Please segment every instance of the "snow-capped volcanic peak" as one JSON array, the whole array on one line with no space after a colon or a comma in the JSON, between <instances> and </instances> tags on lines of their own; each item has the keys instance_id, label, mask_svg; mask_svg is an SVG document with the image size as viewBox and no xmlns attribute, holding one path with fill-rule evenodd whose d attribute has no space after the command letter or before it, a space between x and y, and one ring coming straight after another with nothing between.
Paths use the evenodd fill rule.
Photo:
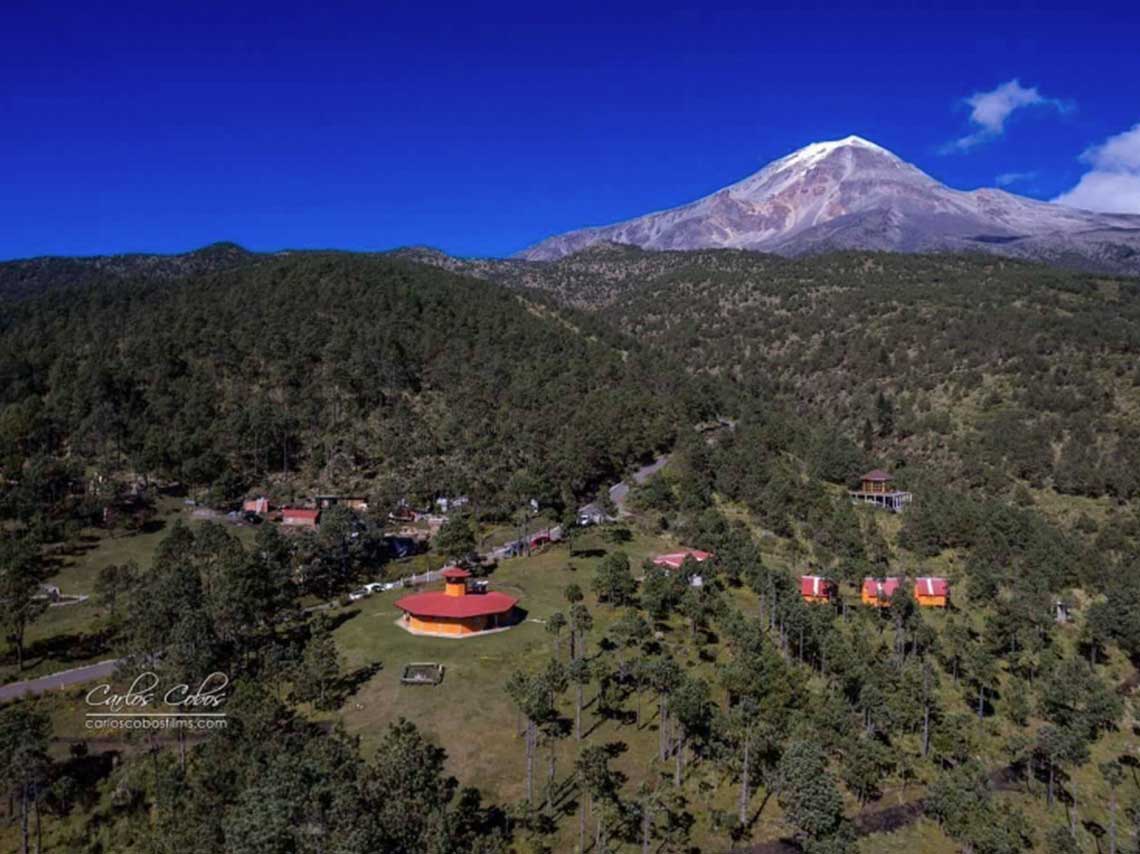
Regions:
<instances>
[{"instance_id":1,"label":"snow-capped volcanic peak","mask_svg":"<svg viewBox=\"0 0 1140 854\"><path fill-rule=\"evenodd\" d=\"M736 183L693 202L608 226L584 229L547 239L519 255L532 260L553 260L599 242L623 243L658 250L714 248L753 249L791 255L854 248L896 251L984 251L1021 257L1051 259L1109 271L1140 272L1140 216L1108 215L1070 209L993 190L964 192L948 188L885 148L853 134L842 139L810 143Z\"/></svg>"},{"instance_id":2,"label":"snow-capped volcanic peak","mask_svg":"<svg viewBox=\"0 0 1140 854\"><path fill-rule=\"evenodd\" d=\"M777 161L773 165L780 164L782 168L806 167L838 150L849 148L861 148L898 159L893 153L876 144L856 135L850 135L840 140L813 142Z\"/></svg>"},{"instance_id":3,"label":"snow-capped volcanic peak","mask_svg":"<svg viewBox=\"0 0 1140 854\"><path fill-rule=\"evenodd\" d=\"M812 143L768 165L753 175L727 188L731 191L757 197L769 198L783 190L792 182L811 181L815 183L836 185L853 180L886 182L904 180L935 184L932 179L885 148L860 137L852 135L839 140Z\"/></svg>"}]
</instances>

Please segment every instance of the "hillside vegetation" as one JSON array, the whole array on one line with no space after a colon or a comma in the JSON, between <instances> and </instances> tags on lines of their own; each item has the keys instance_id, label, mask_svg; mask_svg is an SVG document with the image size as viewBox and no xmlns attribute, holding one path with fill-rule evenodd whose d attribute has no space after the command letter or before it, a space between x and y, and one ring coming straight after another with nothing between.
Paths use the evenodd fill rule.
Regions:
<instances>
[{"instance_id":1,"label":"hillside vegetation","mask_svg":"<svg viewBox=\"0 0 1140 854\"><path fill-rule=\"evenodd\" d=\"M224 732L96 738L82 728L84 687L0 706L0 779L9 795L0 847L61 851L172 852L196 845L243 854L342 852L677 852L741 850L835 854L917 851L1135 853L1140 830L1134 697L1140 659L1140 514L1136 513L1138 284L980 258L841 255L796 261L732 252L664 253L603 246L555 263L464 261L417 249L386 257L318 253L248 258L238 267L169 280L142 277L63 287L11 304L0 320L0 615L8 644L7 679L126 656L118 684L153 666L167 679L195 681L220 671L233 680ZM404 632L394 602L408 591L359 589L462 560L490 587L520 598L521 621L507 631L457 641ZM213 513L265 488L281 500L309 501L318 490L368 495L370 509L327 508L317 529L300 530ZM474 499L407 557L390 550L390 508L463 492ZM852 504L846 487L874 465L891 468L915 500L900 516ZM629 491L618 520L585 529L575 526L577 501L609 502L605 486L664 451L668 464ZM488 546L559 523L567 535L524 556L492 558ZM949 608L918 607L913 586L924 575L949 581ZM900 577L898 592L871 608L858 594L863 577ZM839 582L832 601L808 604L799 577L810 572ZM403 685L404 664L444 664L440 685ZM49 611L42 583L91 598ZM685 548L706 552L665 570L651 558ZM212 507L186 506L177 485Z\"/></svg>"},{"instance_id":2,"label":"hillside vegetation","mask_svg":"<svg viewBox=\"0 0 1140 854\"><path fill-rule=\"evenodd\" d=\"M47 256L0 262L0 302L34 298L50 291L102 284L109 282L170 281L193 275L201 275L253 263L260 257L233 243L216 243L188 253L172 255L132 254L75 258L69 257Z\"/></svg>"},{"instance_id":3,"label":"hillside vegetation","mask_svg":"<svg viewBox=\"0 0 1140 854\"><path fill-rule=\"evenodd\" d=\"M471 262L470 271L519 287L541 289L568 303L592 308L633 338L671 354L695 375L725 378L746 398L758 398L816 422L834 425L863 448L899 466L920 462L944 480L996 494L1009 493L1018 481L1068 494L1129 500L1140 492L1140 280L1075 273L985 257L849 253L794 260L734 251L650 253L628 247L601 246L550 264Z\"/></svg>"},{"instance_id":4,"label":"hillside vegetation","mask_svg":"<svg viewBox=\"0 0 1140 854\"><path fill-rule=\"evenodd\" d=\"M710 413L715 401L636 343L585 315L558 308L547 299L384 258L307 254L261 260L234 270L195 276L180 283L117 283L60 291L14 305L0 321L0 464L16 477L33 461L93 467L105 475L161 478L214 489L218 498L231 500L270 480L298 488L308 485L425 496L466 493L483 502L503 501L514 485L548 502L584 492L671 443L680 424L691 424Z\"/></svg>"}]
</instances>

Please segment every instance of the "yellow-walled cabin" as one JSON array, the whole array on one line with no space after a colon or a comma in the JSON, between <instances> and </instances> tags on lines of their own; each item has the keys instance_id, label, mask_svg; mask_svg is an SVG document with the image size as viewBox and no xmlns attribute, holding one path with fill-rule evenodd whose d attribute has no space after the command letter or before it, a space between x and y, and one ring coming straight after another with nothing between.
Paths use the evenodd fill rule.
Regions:
<instances>
[{"instance_id":1,"label":"yellow-walled cabin","mask_svg":"<svg viewBox=\"0 0 1140 854\"><path fill-rule=\"evenodd\" d=\"M875 607L886 607L890 605L891 598L902 581L896 577L876 578L868 577L863 580L861 591L861 600L863 604Z\"/></svg>"},{"instance_id":2,"label":"yellow-walled cabin","mask_svg":"<svg viewBox=\"0 0 1140 854\"><path fill-rule=\"evenodd\" d=\"M471 573L459 567L448 567L441 574L444 580L444 590L413 594L397 600L395 606L404 612L399 624L411 633L454 638L465 637L511 626L515 623L517 598L496 591L482 592L470 590L466 585Z\"/></svg>"},{"instance_id":3,"label":"yellow-walled cabin","mask_svg":"<svg viewBox=\"0 0 1140 854\"><path fill-rule=\"evenodd\" d=\"M804 601L812 604L831 603L838 595L838 585L832 580L825 577L812 575L803 575L801 579L801 596Z\"/></svg>"},{"instance_id":4,"label":"yellow-walled cabin","mask_svg":"<svg viewBox=\"0 0 1140 854\"><path fill-rule=\"evenodd\" d=\"M940 577L920 577L915 580L914 597L918 605L922 607L935 607L944 608L948 607L950 598L950 587L947 579Z\"/></svg>"}]
</instances>

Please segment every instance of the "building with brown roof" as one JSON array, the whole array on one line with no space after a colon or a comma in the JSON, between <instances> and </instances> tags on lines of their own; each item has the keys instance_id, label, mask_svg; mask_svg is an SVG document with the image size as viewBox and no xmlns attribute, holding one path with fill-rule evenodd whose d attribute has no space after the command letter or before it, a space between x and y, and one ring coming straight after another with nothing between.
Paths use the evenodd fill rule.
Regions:
<instances>
[{"instance_id":1,"label":"building with brown roof","mask_svg":"<svg viewBox=\"0 0 1140 854\"><path fill-rule=\"evenodd\" d=\"M859 489L853 490L849 493L853 501L870 504L895 513L901 512L912 500L912 493L898 490L893 485L893 476L888 472L881 469L875 469L863 475Z\"/></svg>"}]
</instances>

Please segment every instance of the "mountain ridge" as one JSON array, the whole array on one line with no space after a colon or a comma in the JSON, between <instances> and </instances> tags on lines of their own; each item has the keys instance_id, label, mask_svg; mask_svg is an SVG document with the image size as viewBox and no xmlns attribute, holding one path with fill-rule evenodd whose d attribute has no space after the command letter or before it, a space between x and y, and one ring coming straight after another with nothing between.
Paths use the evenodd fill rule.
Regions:
<instances>
[{"instance_id":1,"label":"mountain ridge","mask_svg":"<svg viewBox=\"0 0 1140 854\"><path fill-rule=\"evenodd\" d=\"M0 262L0 299L20 299L63 288L94 285L110 280L128 281L133 280L169 281L187 276L235 268L258 260L261 256L233 242L219 241L187 252L170 254L140 252L89 256L66 256L46 255Z\"/></svg>"},{"instance_id":2,"label":"mountain ridge","mask_svg":"<svg viewBox=\"0 0 1140 854\"><path fill-rule=\"evenodd\" d=\"M555 260L599 242L625 243L647 249L743 249L795 256L850 249L911 252L983 252L1102 272L1140 274L1140 216L1083 211L1023 197L990 187L966 191L951 189L883 147L855 135L838 140L813 143L772 162L755 173L692 202L609 225L580 229L551 237L517 253L515 257L535 261Z\"/></svg>"}]
</instances>

